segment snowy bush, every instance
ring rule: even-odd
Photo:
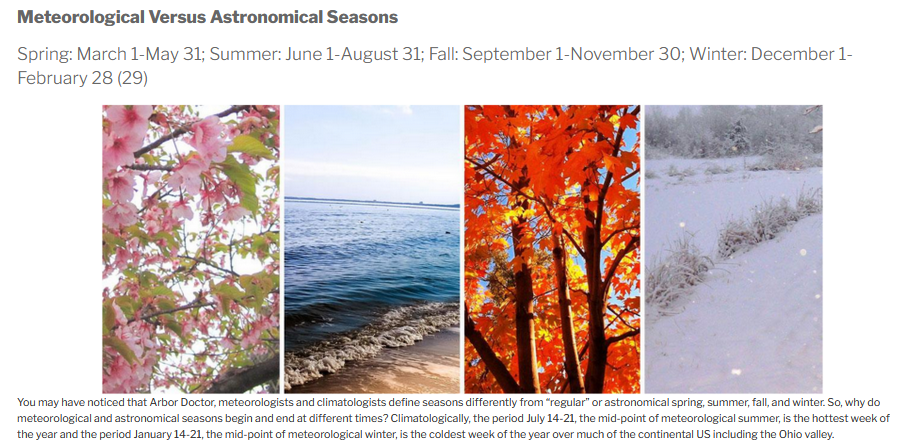
[[[797,212],[803,216],[805,216],[822,212],[822,191],[818,188],[811,191],[808,191],[802,188],[798,196],[796,203]]]
[[[668,255],[652,268],[648,269],[646,281],[646,297],[647,303],[657,310],[661,312],[680,297],[688,293],[691,287],[703,281],[709,269],[713,267],[713,263],[710,258],[702,254],[692,240],[692,236],[686,236],[675,241],[668,251]]]
[[[705,174],[710,175],[715,175],[733,172],[735,170],[734,166],[730,165],[724,167],[718,164],[714,163],[708,166],[705,170]]]
[[[651,170],[646,170],[645,173],[645,178],[648,179],[654,179],[658,178],[658,175],[655,171]]]
[[[695,175],[695,172],[693,168],[689,167],[685,169],[680,171],[675,164],[670,164],[667,170],[667,174],[671,177],[678,177],[680,180],[685,177],[689,177]]]
[[[822,167],[822,161],[821,155],[812,152],[812,148],[806,145],[790,144],[783,144],[768,149],[760,161],[751,165],[748,168],[755,171],[778,170],[800,170],[813,167]]]
[[[775,238],[777,234],[787,229],[797,221],[809,215],[821,212],[822,208],[822,200],[821,189],[816,189],[809,191],[802,189],[797,198],[795,206],[791,205],[788,199],[783,198],[777,202],[769,201],[753,208],[752,215],[748,218],[744,218],[728,221],[720,232],[718,240],[717,254],[721,258],[727,258],[738,251],[745,250],[761,242]]]

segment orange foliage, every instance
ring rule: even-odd
[[[570,372],[586,377],[583,392],[632,393],[639,392],[640,365],[639,202],[639,106],[469,106],[465,108],[465,290],[466,303],[465,382],[466,392],[536,391],[559,393],[571,391]],[[566,306],[557,284],[565,282],[570,305]],[[520,368],[537,371],[531,380]],[[570,334],[564,340],[566,315]],[[527,363],[529,349],[536,366]],[[486,360],[493,355],[500,361]]]

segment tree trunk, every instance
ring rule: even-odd
[[[522,261],[519,269],[515,269],[514,277],[516,292],[516,307],[515,320],[517,344],[517,356],[520,387],[523,393],[541,393],[537,367],[533,310],[533,299],[534,295],[531,271],[527,263]],[[522,258],[523,253],[528,247],[520,243],[526,231],[527,227],[527,221],[518,216],[512,228],[513,249],[515,258]]]
[[[586,273],[588,286],[589,336],[590,347],[585,382],[586,393],[603,393],[605,370],[607,355],[605,332],[605,322],[606,304],[602,274],[601,250],[600,235],[602,208],[602,201],[599,197],[597,213],[590,210],[588,205],[594,200],[588,195],[584,195],[583,200],[586,206],[586,220],[592,223],[585,228],[583,240],[583,248],[585,252]],[[587,190],[591,185],[590,180],[583,183],[583,189]],[[601,192],[606,191],[606,185]]]
[[[558,235],[554,233],[552,237],[553,245],[553,256],[556,273],[557,287],[565,355],[565,368],[571,393],[584,393],[584,385],[576,343],[571,314],[571,303],[567,281],[566,262],[566,253]]]
[[[603,393],[607,358],[607,348],[605,336],[605,323],[604,316],[606,309],[603,300],[599,297],[604,294],[597,291],[590,292],[589,301],[589,310],[590,328],[589,337],[591,346],[588,357],[588,366],[585,381],[586,391],[589,393]]]

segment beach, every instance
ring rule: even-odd
[[[300,386],[293,386],[289,393],[381,393],[385,394],[408,393],[458,393],[460,389],[460,326],[452,326],[439,331],[410,346],[384,349],[376,357],[363,361],[350,361],[336,373],[330,374]]]
[[[337,393],[378,393],[457,392],[460,372],[459,356],[460,330],[450,330],[460,325],[458,212],[454,210],[415,209],[351,204],[290,202],[286,205],[284,389],[291,391]]]

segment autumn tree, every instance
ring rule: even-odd
[[[638,392],[640,371],[639,238],[639,106],[469,106],[465,108],[465,332],[466,390],[470,392],[581,393]]]
[[[103,208],[102,377],[104,393],[149,392],[162,388],[186,393],[213,392],[278,391],[279,364],[279,135],[279,107],[264,105],[225,106],[206,114],[191,106],[104,106],[102,120],[102,196]]]

